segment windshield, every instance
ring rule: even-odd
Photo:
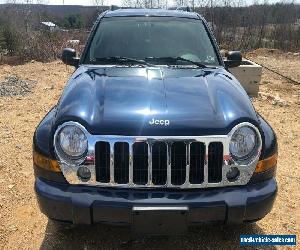
[[[131,59],[144,60],[153,64],[166,64],[170,58],[182,58],[187,60],[174,60],[171,64],[182,65],[191,65],[193,61],[205,65],[219,65],[219,61],[207,32],[202,21],[194,19],[167,17],[112,17],[102,19],[93,38],[90,46],[87,52],[84,63],[91,64],[107,64],[111,63],[116,64],[114,60],[103,60],[115,57],[125,57]]]

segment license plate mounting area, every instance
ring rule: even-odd
[[[132,233],[135,235],[154,235],[181,235],[187,233],[187,215],[189,210],[187,206],[134,206],[132,210]]]

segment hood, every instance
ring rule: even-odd
[[[55,126],[67,121],[79,121],[91,134],[122,135],[177,135],[186,136],[190,135],[227,134],[234,125],[240,122],[247,121],[257,124],[257,117],[253,107],[246,93],[235,78],[222,68],[212,69],[170,68],[166,67],[156,68],[109,67],[105,68],[82,66],[74,73],[66,87],[57,107]]]

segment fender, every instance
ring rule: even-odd
[[[54,154],[54,150],[52,145],[53,125],[55,119],[56,111],[56,106],[54,106],[45,116],[36,129],[33,138],[33,149],[37,152],[51,159],[56,159]],[[62,173],[63,172],[52,172],[34,165],[34,173],[36,178],[39,177],[48,180],[61,183],[68,184],[68,183]]]
[[[54,106],[45,116],[36,129],[33,138],[33,146],[36,151],[49,158],[54,159],[55,159],[54,151],[53,148],[52,143],[52,139],[51,139],[53,132],[52,134],[53,123],[55,120],[56,110],[56,106]]]
[[[260,156],[260,160],[264,160],[277,153],[278,151],[277,138],[275,133],[271,126],[268,123],[263,117],[258,114],[258,119],[260,123],[260,129],[263,143],[262,147],[262,151]],[[276,170],[277,166],[275,166],[275,167],[263,172],[258,173],[254,173],[250,180],[248,184],[251,184],[260,182],[273,178],[276,174]]]
[[[260,122],[261,131],[262,133],[263,143],[262,150],[260,158],[260,160],[265,159],[273,155],[278,152],[277,138],[275,133],[271,126],[269,124],[263,117],[258,114],[258,118]]]

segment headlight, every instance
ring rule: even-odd
[[[232,156],[234,160],[241,161],[246,160],[255,156],[258,154],[258,138],[257,134],[255,130],[249,126],[246,125],[239,128],[232,134],[229,146],[229,149]]]
[[[84,157],[87,151],[88,145],[88,141],[86,136],[82,129],[78,126],[71,124],[73,125],[66,125],[58,130],[55,137],[55,148],[58,155],[60,159],[65,161],[67,162],[76,163],[76,160],[78,160]]]

